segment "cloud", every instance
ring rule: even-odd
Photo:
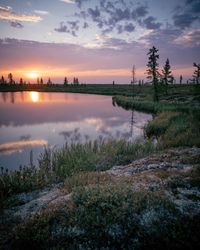
[[[178,14],[173,16],[174,21],[174,25],[182,29],[184,29],[190,27],[194,21],[198,19],[198,17],[196,16],[192,16],[192,15],[188,13],[183,13],[185,14]]]
[[[74,4],[75,2],[75,0],[59,0],[62,2],[69,4]]]
[[[62,22],[60,23],[60,27],[54,29],[55,31],[63,33],[68,33],[75,37],[77,36],[76,31],[80,30],[79,29],[79,24],[78,26],[79,21],[68,21],[66,25],[64,22]]]
[[[89,26],[90,25],[86,22],[84,22],[83,27],[85,29],[87,29]]]
[[[35,13],[41,15],[48,15],[50,13],[48,11],[40,10],[34,10]]]
[[[178,29],[171,26],[168,27],[164,29],[162,29],[148,30],[151,31],[139,39],[149,46],[150,47],[153,45],[157,47],[164,47],[168,48],[168,46],[170,46],[174,45],[173,41],[179,36],[180,36],[182,32]]]
[[[85,2],[91,1],[89,0],[75,0],[76,3],[79,8],[82,8],[82,4]]]
[[[135,30],[135,26],[131,23],[127,24],[124,26],[124,31],[129,32],[133,32]]]
[[[78,7],[81,8],[83,3],[91,0],[59,0],[62,2],[69,4],[77,4]]]
[[[74,15],[85,20],[88,24],[91,19],[95,23],[100,30],[101,34],[105,35],[110,33],[115,30],[119,34],[126,32],[134,32],[136,25],[142,25],[141,20],[145,18],[148,13],[148,8],[147,4],[134,4],[130,1],[118,0],[100,0],[99,2],[95,2],[95,6],[91,6],[86,10],[82,10]],[[160,27],[161,24],[157,22],[157,24],[154,19],[152,20],[148,20],[152,23],[147,23],[147,25],[155,28]],[[90,0],[84,0],[83,3]]]
[[[198,0],[186,0],[183,5],[176,8],[177,10],[175,14],[173,16],[174,25],[179,28],[182,29],[190,28],[195,21],[200,21],[200,1]]]
[[[66,25],[65,26],[64,22],[60,22],[60,27],[54,29],[55,31],[63,33],[70,33],[70,31]]]
[[[17,152],[21,151],[28,147],[43,146],[48,144],[49,143],[45,140],[24,140],[20,141],[16,141],[0,144],[0,155],[10,155]]]
[[[188,47],[195,47],[195,46],[199,47],[200,45],[200,29],[195,29],[197,30],[188,31],[183,34],[174,40],[174,43],[177,44],[182,45]]]
[[[100,11],[96,5],[96,8],[94,9],[90,8],[88,9],[88,13],[91,17],[93,21],[94,21],[98,20],[96,19],[100,17]]]
[[[162,24],[158,22],[156,22],[156,18],[152,16],[150,16],[144,20],[143,23],[147,29],[155,30],[160,28]]]
[[[145,4],[145,6],[142,5],[138,7],[134,10],[136,11],[133,11],[133,17],[135,15],[137,17],[143,17],[147,15],[148,13],[148,8]]]
[[[78,31],[79,30],[79,26],[78,25],[79,21],[68,21],[67,23],[69,24],[71,29],[74,30]]]
[[[19,28],[20,29],[24,27],[21,23],[15,21],[11,21],[10,23],[11,27],[15,28]]]
[[[15,21],[34,22],[38,22],[42,20],[43,19],[39,16],[35,15],[19,14],[13,11],[11,7],[1,7],[0,5],[0,19],[5,20]]]

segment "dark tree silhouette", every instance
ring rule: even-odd
[[[22,85],[23,85],[23,79],[21,77],[20,80],[19,84]]]
[[[6,83],[3,75],[1,78],[1,84],[5,84]]]
[[[136,81],[135,77],[136,73],[136,70],[135,65],[133,65],[131,73],[132,73],[132,81],[131,82],[134,86],[134,84]]]
[[[172,82],[172,71],[170,70],[171,68],[169,61],[169,59],[167,59],[162,71],[162,74],[163,78],[162,78],[165,85],[167,85]]]
[[[115,85],[115,81],[113,81],[112,85]]]
[[[12,73],[9,73],[8,76],[9,84],[13,84],[14,83],[13,78],[13,77]]]
[[[195,70],[193,74],[194,79],[197,84],[199,84],[200,82],[200,64],[194,63],[193,65],[195,68]]]
[[[73,83],[75,85],[79,85],[79,81],[77,77],[76,79],[74,76]]]
[[[43,84],[43,79],[41,77],[40,82],[40,84]]]
[[[38,86],[40,84],[40,80],[38,76],[37,81]]]
[[[134,85],[136,81],[135,77],[136,71],[135,65],[133,65],[131,73],[132,73],[132,79],[131,83],[132,87],[132,93],[134,99]]]
[[[148,71],[147,69],[148,78],[152,80],[153,81],[151,81],[154,87],[154,94],[153,98],[155,102],[159,101],[158,94],[158,78],[160,74],[159,75],[158,68],[159,65],[157,61],[159,59],[158,50],[153,46],[149,51],[147,55],[149,56],[148,59],[148,65],[147,63]]]
[[[68,80],[66,76],[64,79],[64,85],[67,86],[68,84]]]
[[[181,74],[180,77],[180,84],[182,84],[183,78]]]
[[[50,78],[48,78],[47,84],[50,85],[52,84],[52,82]]]

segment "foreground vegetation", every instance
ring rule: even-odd
[[[126,109],[134,109],[154,113],[155,115],[154,119],[150,122],[148,124],[145,129],[146,134],[149,138],[152,137],[156,137],[158,141],[158,147],[166,148],[171,147],[194,146],[200,146],[200,86],[195,85],[191,86],[169,86],[167,96],[162,90],[159,96],[160,102],[153,102],[151,94],[146,94],[143,96],[137,96],[133,98],[125,96],[117,96],[113,97],[113,101],[114,105],[119,105]]]
[[[133,192],[130,186],[112,185],[106,185],[102,186],[84,187],[75,189],[71,202],[65,206],[53,208],[42,212],[16,228],[14,239],[12,246],[13,249],[25,249],[30,248],[47,249],[51,248],[56,249],[149,249],[155,250],[161,249],[196,249],[200,246],[199,242],[200,216],[182,216],[172,202],[159,193],[145,192]]]
[[[159,102],[153,102],[153,88],[149,86],[123,86],[110,86],[84,86],[70,89],[74,92],[117,95],[113,99],[113,105],[118,105],[128,109],[135,109],[153,113],[155,118],[145,127],[145,133],[149,139],[156,138],[158,142],[156,146],[150,141],[134,143],[122,140],[114,141],[113,140],[89,142],[83,145],[78,143],[65,146],[61,149],[53,149],[46,148],[39,160],[39,168],[26,166],[15,172],[11,173],[2,171],[0,182],[1,198],[2,207],[12,207],[21,205],[17,198],[11,198],[16,193],[32,191],[49,185],[62,182],[62,191],[72,195],[70,200],[62,204],[55,204],[35,214],[23,222],[11,224],[14,229],[10,238],[5,244],[12,249],[25,249],[29,248],[48,249],[153,249],[199,249],[200,213],[186,213],[179,209],[166,193],[172,192],[176,199],[179,195],[179,189],[188,191],[191,187],[194,191],[186,192],[189,205],[189,198],[194,202],[199,202],[198,191],[200,187],[200,163],[199,154],[191,156],[184,153],[178,162],[191,163],[194,167],[188,172],[175,173],[170,170],[157,171],[155,181],[162,180],[165,190],[143,189],[136,189],[137,180],[126,176],[114,177],[104,172],[114,166],[127,164],[135,160],[167,148],[178,147],[200,147],[200,88],[196,85],[168,86],[167,93],[160,87],[158,94]],[[141,179],[143,186],[146,178],[152,179],[153,172],[150,176],[144,175],[137,177]],[[173,162],[173,157],[167,160]]]
[[[76,143],[72,144],[67,144],[61,149],[54,149],[46,148],[39,160],[39,165],[37,168],[28,166],[22,167],[18,170],[14,172],[9,172],[2,170],[0,181],[0,187],[1,203],[3,206],[5,198],[6,198],[16,193],[25,192],[43,187],[50,184],[62,182],[67,178],[79,173],[93,171],[103,171],[108,169],[115,165],[121,165],[129,163],[134,160],[148,155],[156,150],[156,147],[150,142],[143,143],[143,142],[134,143],[123,140],[116,141],[112,140],[99,140],[92,142],[87,142],[83,144]]]

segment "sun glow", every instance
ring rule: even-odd
[[[37,92],[31,91],[30,94],[30,99],[33,100],[31,101],[35,103],[39,101],[39,93]]]
[[[36,71],[31,71],[27,73],[27,76],[32,79],[37,79],[35,78],[39,77],[39,73]]]

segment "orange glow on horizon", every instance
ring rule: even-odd
[[[33,79],[35,79],[39,77],[39,73],[36,71],[29,71],[31,72],[27,72],[27,77]]]
[[[37,78],[42,78],[45,83],[49,77],[53,81],[57,81],[57,80],[61,82],[64,77],[68,77],[69,81],[74,77],[82,78],[88,78],[88,80],[92,78],[95,79],[109,77],[113,77],[113,79],[120,77],[126,77],[131,78],[131,68],[125,68],[93,69],[87,69],[83,70],[78,68],[77,69],[73,68],[51,68],[49,67],[45,68],[43,64],[42,66],[36,66],[37,70],[31,70],[35,67],[29,68],[15,69],[7,71],[1,71],[0,73],[6,77],[11,71],[14,79],[18,79],[22,78],[35,84]],[[193,72],[193,67],[182,67],[178,66],[176,67],[172,67],[172,72],[175,77],[179,77],[181,74],[184,77],[189,77]],[[147,67],[136,67],[136,79],[142,79],[140,78],[146,79],[147,75],[146,74]]]

